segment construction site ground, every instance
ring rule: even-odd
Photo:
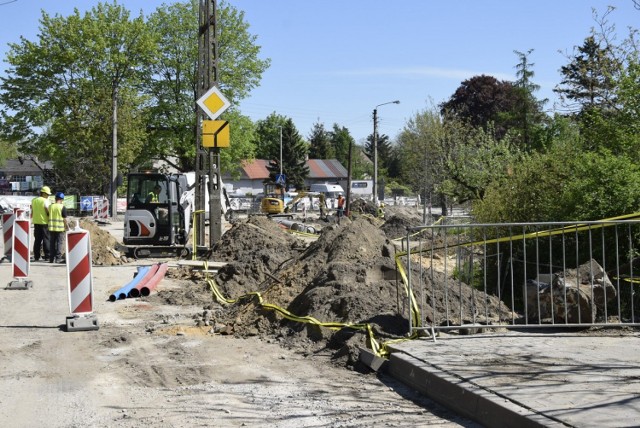
[[[108,296],[131,279],[139,266],[167,260],[127,260],[122,262],[111,240],[122,241],[122,222],[112,222],[92,231],[95,312],[101,328],[97,331],[67,332],[63,326],[69,313],[65,265],[31,264],[31,290],[0,290],[0,425],[14,427],[46,426],[59,427],[94,426],[134,427],[247,426],[302,427],[405,426],[615,426],[640,426],[640,371],[637,367],[638,333],[632,329],[601,329],[488,333],[464,336],[441,334],[436,341],[426,338],[391,344],[391,356],[376,374],[357,361],[358,349],[365,348],[365,334],[334,334],[324,327],[299,326],[259,307],[255,300],[222,308],[214,300],[203,274],[172,259],[167,276],[150,296],[109,302]],[[259,288],[265,300],[316,318],[351,322],[368,321],[380,340],[406,333],[406,318],[398,317],[395,291],[386,273],[392,267],[388,237],[405,234],[402,224],[389,218],[383,226],[372,220],[345,221],[341,226],[326,224],[322,236],[304,248],[264,218],[226,226],[222,242],[211,258],[227,264],[214,276],[223,294],[237,296]],[[0,281],[11,282],[11,263],[0,264]]]
[[[0,385],[0,427],[206,427],[215,426],[272,427],[434,426],[447,427],[476,425],[388,376],[359,373],[331,362],[328,352],[302,352],[282,347],[278,338],[266,339],[254,335],[243,338],[212,333],[214,328],[196,323],[213,299],[202,283],[186,282],[170,274],[180,269],[176,260],[169,261],[169,272],[150,296],[109,302],[109,295],[132,279],[137,267],[167,260],[140,260],[114,265],[94,265],[92,270],[94,303],[100,330],[68,332],[64,328],[69,311],[66,265],[32,262],[28,278],[33,287],[26,290],[4,290],[13,279],[10,261],[0,263]],[[100,228],[122,238],[123,222],[112,222]],[[99,237],[92,245],[97,263],[106,258]]]

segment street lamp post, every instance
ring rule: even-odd
[[[378,156],[377,143],[378,139],[377,134],[377,111],[378,107],[389,104],[398,104],[401,102],[398,100],[389,102],[383,103],[376,106],[373,111],[373,142],[374,168],[373,191],[373,201],[377,208],[378,205]]]
[[[283,158],[283,147],[282,130],[282,126],[279,126],[280,134],[279,133],[280,149],[280,175],[282,175],[283,171],[283,164],[282,166]]]
[[[282,130],[282,126],[279,126],[280,134],[279,133],[280,145],[280,175],[282,178],[283,170],[283,143]],[[281,195],[283,203],[284,203],[285,198],[284,193],[284,187],[285,186],[281,185]]]

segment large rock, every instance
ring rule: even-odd
[[[567,270],[548,275],[541,275],[535,280],[528,280],[526,286],[527,308],[526,318],[528,322],[579,323],[594,323],[598,315],[603,314],[606,303],[616,297],[616,290],[603,269],[596,261],[592,260],[574,269]]]

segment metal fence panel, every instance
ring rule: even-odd
[[[406,274],[407,290],[411,303],[406,305],[412,330],[458,330],[472,326],[476,328],[505,328],[638,325],[637,307],[640,302],[634,290],[638,285],[637,274],[640,258],[636,257],[640,234],[640,221],[623,219],[586,222],[484,224],[446,223],[411,229],[406,238],[407,251],[399,255],[398,260]]]

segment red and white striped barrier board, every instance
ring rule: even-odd
[[[15,218],[13,227],[12,258],[13,274],[14,278],[24,278],[28,277],[30,265],[30,219]]]
[[[15,217],[15,213],[2,213],[2,221],[4,244],[4,256],[7,260],[11,260],[12,256],[13,225]]]
[[[66,237],[68,253],[67,258],[68,283],[70,312],[73,314],[84,314],[93,312],[93,299],[92,292],[93,287],[91,271],[91,249],[90,236],[88,231],[81,229],[75,229],[67,233]]]
[[[32,281],[26,279],[28,276],[30,268],[30,244],[31,240],[30,231],[30,219],[25,219],[22,213],[20,217],[16,218],[13,223],[12,246],[12,253],[11,257],[12,263],[12,274],[15,279],[7,285],[6,289],[25,290],[32,286]]]
[[[109,206],[109,201],[106,197],[102,197],[94,200],[93,209],[93,214],[94,220],[103,221],[108,220]]]
[[[16,218],[24,216],[25,210],[17,208],[14,208],[13,213],[3,213],[2,216],[3,233],[4,241],[4,256],[8,261],[12,260],[12,252],[13,230],[13,224]]]
[[[71,314],[66,323],[67,331],[92,330],[99,329],[97,320],[93,312],[93,283],[91,257],[91,248],[90,235],[87,230],[77,228],[66,233],[67,255],[66,261],[67,269],[69,306]]]

